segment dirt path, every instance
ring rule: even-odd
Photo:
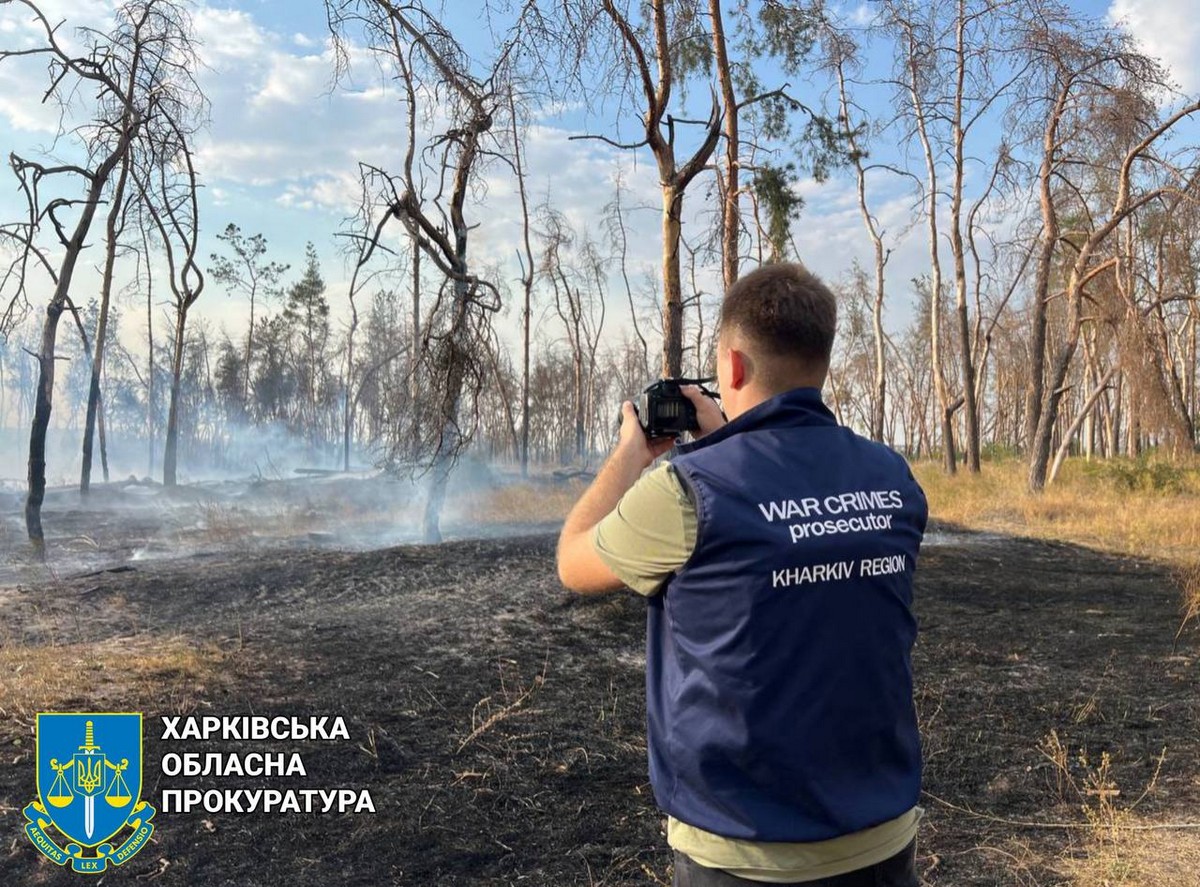
[[[669,884],[669,855],[647,783],[643,729],[643,602],[631,593],[584,600],[560,590],[552,570],[552,535],[365,552],[305,551],[230,554],[137,564],[136,569],[0,590],[0,884],[79,883],[43,859],[21,833],[21,808],[34,798],[32,724],[37,710],[138,710],[146,712],[146,791],[157,806],[164,788],[369,788],[377,814],[160,814],[155,842],[103,883],[185,885]],[[1178,598],[1165,568],[1063,545],[952,535],[926,547],[917,580],[921,634],[915,660],[927,761],[927,817],[921,832],[920,866],[928,883],[942,885],[1072,884],[1119,864],[1120,883],[1193,884],[1188,833],[1034,828],[952,810],[941,801],[1006,820],[1085,823],[1084,806],[1125,826],[1200,819],[1199,632],[1188,632],[1173,655]],[[161,742],[161,715],[341,715],[352,737],[345,742]],[[162,776],[161,757],[167,751],[300,751],[308,777],[243,778]],[[1164,851],[1181,860],[1177,883],[1166,867],[1147,874]],[[1153,788],[1131,814],[1121,814],[1151,782],[1166,748]],[[1067,753],[1054,765],[1053,735]],[[1105,785],[1095,780],[1107,752]]]

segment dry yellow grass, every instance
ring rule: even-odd
[[[220,545],[236,548],[249,547],[262,535],[284,538],[322,531],[339,532],[349,536],[374,526],[395,526],[419,529],[424,500],[416,496],[393,503],[361,502],[353,498],[325,500],[315,502],[261,503],[250,506],[221,503],[206,503],[200,506],[198,526],[175,531],[178,542],[196,545]],[[552,522],[562,520],[586,488],[584,480],[561,482],[530,481],[454,492],[447,498],[442,519],[448,524],[491,525]]]
[[[9,726],[22,725],[31,732],[36,712],[73,709],[134,711],[160,708],[179,713],[191,712],[202,699],[233,681],[233,667],[245,651],[226,651],[211,643],[203,643],[181,636],[138,635],[97,642],[50,645],[15,643],[0,643],[0,710]]]
[[[961,469],[953,478],[944,474],[939,463],[919,462],[912,467],[928,498],[932,518],[973,530],[1037,537],[1081,544],[1111,552],[1164,559],[1184,568],[1194,568],[1200,547],[1200,468],[1177,468],[1163,463],[1066,461],[1058,481],[1036,496],[1026,489],[1026,464],[1016,458],[985,461],[981,475],[972,475]],[[482,523],[562,520],[586,487],[582,481],[560,484],[515,484],[490,490],[471,503],[472,516]]]
[[[1157,831],[1121,831],[1110,837],[1093,836],[1077,856],[1063,859],[1059,868],[1079,887],[1194,887],[1200,867],[1200,834],[1193,830],[1185,831],[1161,830]],[[1131,815],[1123,820],[1131,828],[1152,827],[1156,824]]]
[[[1175,638],[1176,646],[1188,624],[1200,618],[1200,559],[1190,564],[1185,563],[1176,570],[1176,580],[1181,592],[1181,623]]]
[[[1124,460],[1088,463],[1082,460],[1067,460],[1056,482],[1036,496],[1026,489],[1026,463],[1013,457],[986,461],[979,476],[961,470],[953,477],[945,475],[938,462],[918,462],[912,467],[928,498],[932,518],[969,529],[1049,539],[1080,544],[1111,552],[1164,559],[1184,568],[1195,568],[1200,547],[1200,469]],[[480,523],[562,520],[586,487],[582,481],[554,485],[527,483],[499,487],[473,497],[470,514]]]
[[[1166,753],[1164,749],[1148,782],[1134,799],[1126,801],[1113,777],[1108,753],[1104,751],[1098,761],[1090,761],[1082,750],[1074,758],[1054,730],[1039,743],[1039,749],[1056,769],[1059,801],[1078,801],[1089,827],[1075,834],[1068,852],[1061,855],[1054,866],[1080,887],[1192,887],[1200,860],[1200,831],[1195,826],[1183,828],[1143,817],[1137,811],[1139,803],[1154,792]]]
[[[945,475],[937,464],[926,462],[914,464],[914,472],[928,496],[931,515],[936,519],[975,530],[999,532],[1070,542],[1118,553],[1162,559],[1181,566],[1194,564],[1200,543],[1200,468],[1175,468],[1165,464],[1121,461],[1089,464],[1079,459],[1066,462],[1057,482],[1038,495],[1026,490],[1026,464],[1014,458],[986,462],[979,476],[962,471],[952,477]]]
[[[582,494],[587,485],[581,481],[571,481],[557,484],[531,483],[512,484],[491,489],[472,502],[469,515],[476,522],[486,524],[544,522],[562,520]],[[464,512],[463,503],[452,503]]]

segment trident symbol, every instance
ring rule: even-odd
[[[84,797],[84,830],[88,840],[93,836],[95,821],[95,796],[103,786],[105,758],[94,741],[92,720],[85,722],[85,743],[78,747],[79,752],[74,757],[76,786]]]
[[[103,759],[96,758],[92,760],[83,761],[82,772],[77,773],[77,779],[82,790],[86,794],[94,792],[101,782],[103,774],[102,767]]]

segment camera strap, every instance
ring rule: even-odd
[[[711,398],[719,400],[721,394],[706,387],[707,383],[713,382],[717,380],[715,376],[711,377],[697,378],[687,378],[683,377],[675,378],[671,380],[682,386],[687,385],[694,385],[698,387],[702,393]]]

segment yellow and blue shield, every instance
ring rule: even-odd
[[[37,718],[37,778],[38,800],[25,807],[26,833],[42,853],[61,866],[70,861],[75,872],[103,873],[110,862],[120,866],[143,847],[153,832],[154,807],[141,800],[143,758],[142,717],[140,713],[38,713]],[[114,839],[128,827],[134,832],[114,849]],[[65,848],[49,830],[50,826],[67,839]],[[84,852],[94,847],[94,855]]]

